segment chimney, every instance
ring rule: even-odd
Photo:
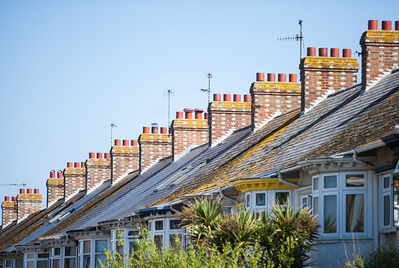
[[[157,161],[171,155],[172,145],[172,135],[168,134],[166,128],[161,128],[161,134],[158,133],[158,127],[152,127],[152,133],[149,133],[149,127],[143,127],[143,133],[139,137],[140,151],[139,149],[140,159],[140,166],[139,168],[141,173],[148,167]]]
[[[248,96],[244,95],[244,102],[241,101],[241,97],[236,93],[234,98],[236,101],[231,101],[231,94],[223,94],[223,102],[221,99],[221,94],[214,94],[213,98],[213,102],[210,103],[208,108],[209,136],[209,146],[213,146],[219,142],[220,140],[233,131],[251,125],[251,104]]]
[[[32,189],[27,189],[27,193],[26,194],[24,189],[20,189],[20,194],[17,195],[17,221],[18,223],[31,214],[41,210],[42,208],[42,195],[40,194],[38,189],[34,189],[34,193],[32,193]]]
[[[52,204],[60,199],[64,198],[64,181],[62,171],[58,171],[57,174],[57,178],[55,178],[55,171],[53,170],[51,171],[50,172],[50,177],[47,181],[46,183],[47,189],[47,207],[51,206],[51,204]]]
[[[116,182],[127,175],[130,172],[139,169],[139,148],[137,144],[137,140],[131,140],[129,144],[129,140],[123,140],[123,147],[120,140],[115,140],[115,145],[111,149],[111,168],[112,166],[111,175],[112,183]]]
[[[176,118],[172,123],[172,154],[174,161],[176,156],[183,152],[191,146],[200,145],[208,143],[208,136],[209,132],[208,121],[207,119],[203,119],[203,109],[196,109],[186,108],[184,110],[185,114],[185,118],[183,118],[183,113],[177,111]],[[193,115],[192,117],[193,110],[195,114],[193,119]]]
[[[97,153],[94,159],[95,153],[89,153],[89,158],[86,162],[86,192],[91,190],[105,181],[111,178],[111,165],[110,154],[108,153],[102,154],[104,153]]]
[[[382,21],[380,31],[378,28],[378,20],[370,20],[368,23],[368,30],[363,33],[360,42],[362,49],[362,89],[365,90],[377,82],[380,77],[386,74],[394,69],[399,68],[399,21],[395,21],[395,30],[393,30],[391,21]]]
[[[6,227],[9,224],[13,222],[17,218],[16,207],[16,198],[14,197],[13,196],[11,201],[9,196],[6,196],[4,201],[3,202],[1,207],[2,209],[2,228]]]
[[[330,57],[328,57],[328,48],[319,48],[319,56],[316,56],[316,48],[312,47],[308,47],[307,52],[307,56],[302,59],[300,63],[301,81],[301,107],[302,111],[310,107],[323,97],[330,94],[355,85],[357,82],[357,74],[359,67],[359,65],[356,59],[351,57],[351,49],[343,49],[342,53],[342,57],[339,57],[339,49],[333,47],[330,51]]]
[[[86,173],[85,162],[80,162],[79,166],[79,162],[71,163],[73,162],[68,162],[67,164],[67,168],[64,169],[64,194],[65,200],[66,200],[70,198],[80,191],[86,189]]]
[[[257,81],[252,84],[250,89],[252,101],[252,120],[251,122],[252,130],[257,130],[263,126],[269,119],[276,115],[282,114],[298,108],[300,108],[300,97],[301,93],[300,88],[300,83],[297,82],[297,74],[289,74],[289,79],[287,83],[286,74],[278,74],[278,81],[276,81],[274,73],[267,73],[267,81],[264,81],[264,73],[256,73]]]

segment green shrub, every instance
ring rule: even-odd
[[[359,255],[355,256],[354,260],[346,262],[346,268],[386,268],[399,267],[399,248],[393,245],[388,246],[379,248],[375,251],[368,253],[364,258]]]

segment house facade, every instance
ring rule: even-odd
[[[247,95],[216,94],[207,111],[189,108],[177,113],[171,128],[145,127],[137,140],[116,140],[109,153],[90,153],[86,162],[68,163],[63,171],[51,171],[47,182],[48,196],[46,209],[41,209],[42,197],[37,190],[21,189],[18,197],[6,197],[2,205],[3,220],[0,232],[0,268],[56,268],[99,267],[99,262],[105,260],[104,248],[119,253],[127,258],[134,250],[141,226],[146,227],[157,247],[175,247],[175,237],[185,244],[185,235],[177,215],[188,202],[204,196],[211,198],[222,197],[224,214],[236,210],[269,211],[272,205],[289,200],[294,209],[308,207],[319,220],[320,241],[312,253],[312,261],[319,267],[338,267],[343,265],[353,253],[363,254],[389,244],[399,244],[399,165],[399,21],[395,21],[394,30],[390,21],[369,21],[368,30],[361,35],[362,63],[357,62],[350,49],[324,48],[308,48],[307,55],[300,62],[300,83],[296,74],[269,74],[258,73]],[[356,81],[360,69],[362,80]]]

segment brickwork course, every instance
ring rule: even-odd
[[[89,191],[99,185],[100,183],[105,181],[111,178],[111,160],[109,159],[98,158],[94,159],[95,158],[89,158],[86,162],[86,175],[87,181],[86,179],[87,185],[86,190]]]
[[[251,125],[251,102],[243,102],[221,101],[214,101],[209,104],[208,112],[209,110],[209,145],[211,146],[233,131]]]
[[[251,111],[252,115],[251,124],[253,130],[257,130],[263,124],[265,120],[269,119],[277,113],[285,113],[300,108],[301,100],[300,83],[292,82],[273,82],[257,81],[252,84],[250,89],[252,102]]]
[[[302,103],[307,109],[318,99],[329,94],[334,93],[346,88],[356,85],[357,81],[357,74],[359,67],[357,60],[353,58],[327,57],[312,56],[307,56],[301,60],[300,66],[301,72],[302,96]]]
[[[16,207],[16,203],[13,197],[13,200],[9,200],[9,196],[8,198],[7,196],[5,202],[4,200],[1,207],[2,209],[2,224],[3,228],[7,225],[13,221],[17,218]]]
[[[208,141],[209,129],[207,119],[175,119],[172,123],[172,130],[173,136],[172,134],[173,146],[173,157],[183,152],[191,146],[196,145],[201,145],[209,142]]]
[[[47,189],[47,206],[60,199],[64,198],[64,180],[61,176],[61,178],[49,178],[46,183]]]
[[[37,193],[21,193],[17,195],[17,221],[19,222],[27,216],[31,214],[41,210],[42,208],[42,195]]]
[[[362,85],[364,89],[376,82],[379,77],[394,69],[399,67],[398,63],[399,61],[399,31],[387,30],[369,30],[364,32],[360,40],[360,44],[362,48]]]
[[[115,182],[126,176],[129,172],[134,171],[139,169],[139,146],[113,146],[111,150],[112,175],[112,181]]]
[[[140,152],[140,172],[141,172],[152,164],[159,160],[172,155],[172,135],[166,134],[144,133],[139,136]]]
[[[86,169],[83,164],[83,167],[68,167],[64,169],[64,194],[66,199],[70,198],[72,195],[81,190],[85,190],[86,188]]]

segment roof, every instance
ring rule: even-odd
[[[218,169],[204,176],[200,176],[183,185],[172,194],[164,198],[163,201],[170,201],[183,195],[203,192],[212,189],[229,184],[234,180],[244,178],[264,178],[276,172],[276,169],[285,169],[295,166],[297,161],[312,154],[320,156],[333,154],[374,140],[380,135],[394,127],[398,121],[398,110],[399,72],[394,71],[373,87],[364,92],[359,84],[331,95],[322,102],[290,124],[270,133],[265,139],[260,141],[253,146],[244,146],[245,151]],[[271,122],[257,132],[261,133],[270,127]],[[248,140],[252,139],[251,135]]]

